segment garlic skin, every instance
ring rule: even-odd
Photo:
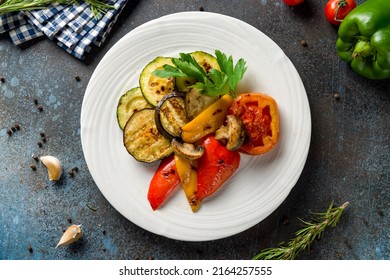
[[[60,246],[65,246],[70,244],[76,241],[81,238],[83,234],[81,229],[81,225],[70,225],[64,233],[56,247],[56,248]]]
[[[40,158],[41,162],[44,164],[48,171],[48,176],[50,181],[54,181],[58,180],[61,176],[63,172],[63,169],[62,164],[56,157],[52,156],[43,156],[41,157]]]

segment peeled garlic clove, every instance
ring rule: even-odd
[[[40,158],[41,162],[44,164],[48,171],[49,180],[53,181],[54,180],[58,180],[61,176],[63,172],[63,169],[62,164],[56,157],[50,156],[43,156],[41,157]]]
[[[70,225],[64,233],[56,247],[56,248],[59,246],[65,246],[70,244],[76,241],[81,238],[83,234],[82,235],[81,225]]]

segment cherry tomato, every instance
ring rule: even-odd
[[[304,2],[304,0],[283,0],[284,3],[290,6],[295,6],[300,4]]]
[[[232,114],[240,118],[244,125],[247,136],[243,144],[238,151],[249,154],[256,155],[265,153],[269,151],[277,144],[279,137],[279,116],[277,104],[275,100],[272,97],[265,94],[255,93],[240,94],[234,101],[229,109],[228,114]]]
[[[356,4],[354,0],[329,0],[326,5],[325,7],[325,11],[324,12],[326,17],[330,23],[337,26],[341,24],[342,20],[356,7]]]

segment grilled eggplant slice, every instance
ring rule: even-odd
[[[139,87],[137,87],[127,91],[127,92],[120,97],[117,107],[117,118],[119,127],[123,130],[124,127],[131,116],[135,112],[145,108],[150,108],[152,107],[146,100],[143,96],[141,91]]]
[[[155,111],[155,120],[157,128],[162,135],[169,139],[172,139],[176,137],[180,137],[181,133],[181,127],[187,123],[187,113],[185,108],[185,104],[184,100],[185,94],[180,92],[172,92],[164,97],[159,103]]]
[[[173,151],[170,144],[170,141],[161,134],[159,132],[156,126],[154,119],[155,110],[153,109],[146,108],[134,113],[130,118],[126,124],[123,131],[123,137],[124,145],[129,153],[138,161],[150,163],[160,160],[170,155]]]
[[[175,79],[172,77],[167,78],[163,78],[153,75],[152,72],[156,70],[163,69],[163,65],[167,64],[173,66],[172,58],[166,57],[157,57],[145,66],[141,73],[139,81],[140,86],[142,93],[147,101],[155,107],[163,97],[173,91],[175,86]]]

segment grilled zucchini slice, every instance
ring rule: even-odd
[[[124,127],[131,116],[135,112],[145,108],[150,108],[152,107],[146,100],[143,96],[141,91],[139,87],[137,87],[127,91],[127,92],[120,97],[117,107],[117,118],[119,127],[123,130]]]
[[[175,79],[172,77],[167,78],[163,78],[153,75],[152,72],[156,70],[163,69],[163,65],[167,64],[173,66],[172,58],[166,57],[157,57],[145,66],[140,75],[139,84],[143,95],[148,102],[154,106],[156,106],[163,97],[173,91],[175,86]]]
[[[205,71],[207,74],[211,69],[215,69],[220,70],[220,67],[215,57],[212,55],[206,52],[202,51],[196,51],[189,54],[196,60],[196,61]]]
[[[130,118],[126,124],[123,131],[123,137],[124,145],[129,153],[138,161],[150,163],[160,160],[170,155],[173,151],[170,144],[170,141],[158,132],[154,119],[155,109],[146,108],[134,113]]]

